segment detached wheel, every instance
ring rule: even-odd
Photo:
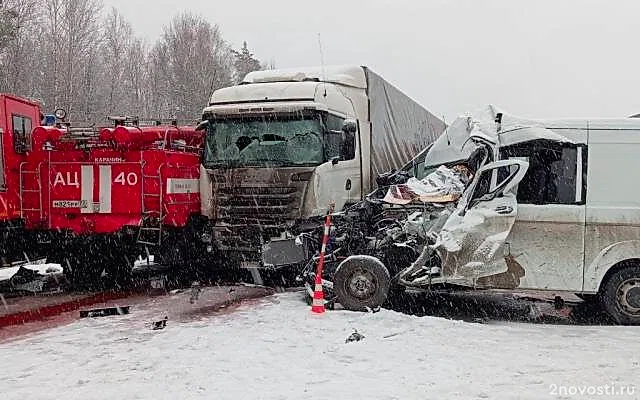
[[[390,275],[386,267],[377,258],[368,256],[352,256],[343,261],[338,267],[334,276],[334,288],[339,303],[346,309],[354,311],[366,311],[367,308],[373,308],[381,306],[385,301],[388,295],[391,283]]]
[[[602,289],[600,296],[602,304],[607,313],[619,324],[624,325],[640,325],[640,266],[630,266],[619,270],[612,274],[606,282]]]

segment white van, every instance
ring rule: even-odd
[[[575,293],[586,300],[599,299],[612,318],[620,324],[640,324],[640,318],[640,146],[640,119],[527,120],[507,115],[490,106],[481,112],[457,119],[416,164],[428,169],[474,158],[476,175],[452,211],[440,211],[435,219],[432,209],[401,222],[406,235],[394,245],[412,248],[407,243],[421,243],[417,259],[410,265],[391,266],[388,258],[374,253],[349,257],[340,263],[333,278],[334,288],[339,301],[347,308],[359,309],[381,305],[393,284],[422,288],[443,285],[471,288],[525,289]],[[411,229],[418,224],[424,229]]]

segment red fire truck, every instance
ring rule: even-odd
[[[200,213],[199,180],[199,157],[203,136],[192,127],[180,127],[175,123],[144,126],[133,119],[113,118],[114,125],[106,128],[80,127],[64,122],[64,112],[57,112],[57,118],[43,117],[37,104],[11,95],[0,94],[0,228],[0,261],[5,265],[21,260],[46,257],[52,262],[60,262],[71,282],[85,286],[127,284],[134,259],[140,254],[153,254],[157,257],[172,260],[166,264],[179,265],[194,242],[187,234],[191,221]],[[43,118],[48,122],[41,124]]]

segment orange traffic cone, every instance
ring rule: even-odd
[[[329,208],[329,212],[326,217],[324,227],[324,233],[315,278],[315,285],[312,306],[312,313],[320,314],[325,312],[324,297],[322,283],[322,275],[327,244],[328,244],[331,224],[331,214],[335,205],[331,204]]]
[[[314,291],[313,296],[312,307],[311,309],[312,313],[320,314],[325,312],[325,308],[323,290],[321,277],[317,276],[316,278]]]

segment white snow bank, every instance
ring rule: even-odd
[[[43,275],[49,275],[58,274],[63,272],[63,268],[60,264],[52,263],[47,263],[43,264],[30,264],[24,265],[21,267],[35,271]]]
[[[16,267],[12,267],[0,268],[0,281],[8,280],[12,277],[18,272],[20,268],[25,268],[36,272],[43,276],[59,274],[63,273],[63,269],[60,264],[52,263],[45,263],[43,264],[27,264],[20,266]]]
[[[4,268],[0,268],[0,281],[8,280],[9,279],[15,275],[19,269],[19,267],[8,267]]]
[[[553,393],[553,388],[612,385],[616,388],[636,383],[640,370],[640,345],[635,327],[565,326],[501,323],[482,325],[429,317],[419,318],[384,310],[374,314],[333,311],[314,317],[298,292],[272,296],[258,305],[244,305],[235,313],[205,318],[198,322],[182,324],[169,320],[165,331],[150,331],[147,325],[151,317],[137,315],[135,306],[127,316],[84,320],[22,340],[0,345],[0,391],[4,399],[45,399],[133,398],[274,399],[493,399],[614,398],[610,396],[562,396]],[[355,327],[365,337],[361,342],[344,343]],[[640,394],[639,387],[634,396],[620,397],[632,399]],[[158,309],[158,320],[165,315]]]

